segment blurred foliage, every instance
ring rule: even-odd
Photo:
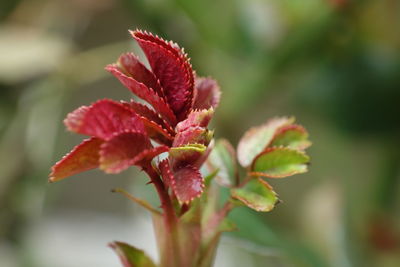
[[[211,75],[218,80],[223,91],[223,99],[214,122],[217,136],[224,136],[234,144],[249,126],[262,123],[267,118],[279,115],[296,115],[299,122],[307,127],[315,145],[309,150],[313,161],[309,174],[299,176],[287,182],[276,181],[273,185],[285,202],[265,216],[239,211],[231,215],[241,229],[234,236],[250,240],[261,246],[280,250],[283,266],[299,266],[398,266],[400,262],[400,169],[399,138],[400,66],[400,2],[393,0],[234,0],[167,0],[36,0],[3,0],[0,4],[0,127],[0,251],[5,243],[25,263],[27,253],[24,249],[24,234],[30,225],[56,210],[75,209],[95,209],[111,213],[122,208],[111,203],[98,191],[122,183],[93,173],[98,182],[90,197],[82,193],[79,188],[90,186],[90,180],[79,176],[63,195],[57,187],[45,188],[49,166],[79,140],[63,132],[62,118],[73,108],[100,98],[128,99],[129,95],[102,70],[106,64],[114,61],[121,52],[137,48],[127,34],[127,28],[144,28],[182,44],[191,56],[194,67],[200,75]],[[261,255],[253,255],[257,262],[263,262]],[[21,266],[34,266],[30,263]]]

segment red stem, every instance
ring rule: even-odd
[[[149,163],[149,166],[144,166],[144,170],[148,175],[150,177],[151,181],[155,186],[161,202],[161,206],[164,211],[166,223],[170,230],[172,230],[174,225],[176,224],[176,222],[177,218],[170,199],[167,191],[162,180],[161,180],[159,175],[151,165]]]

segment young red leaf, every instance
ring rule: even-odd
[[[220,101],[221,92],[219,86],[215,80],[211,78],[200,77],[195,80],[194,98],[193,103],[193,109],[208,109],[212,107],[214,109],[217,107]]]
[[[184,131],[189,128],[194,127],[201,127],[206,128],[208,125],[212,117],[214,112],[213,108],[208,109],[198,110],[191,111],[187,118],[177,124],[176,129],[177,132]]]
[[[308,133],[305,128],[299,125],[294,124],[292,125],[284,126],[277,131],[270,145],[271,147],[276,146],[283,146],[291,148],[296,149],[304,150],[305,149],[311,145],[311,141],[307,140],[308,136]]]
[[[113,136],[115,133],[127,131],[133,131],[145,133],[144,126],[140,118],[133,110],[118,102],[106,99],[95,102],[89,107],[83,107],[79,108],[68,115],[64,122],[69,130],[78,133],[95,137],[106,140]]]
[[[152,105],[155,110],[172,125],[176,125],[176,118],[168,103],[166,103],[164,99],[157,94],[153,89],[149,88],[144,84],[138,81],[133,78],[126,75],[122,72],[116,64],[111,64],[106,67],[106,70],[113,74],[119,81],[133,93],[140,98]]]
[[[249,129],[244,135],[241,139],[238,145],[238,160],[240,164],[244,167],[248,167],[253,161],[256,156],[260,153],[269,145],[273,138],[277,130],[282,127],[290,124],[294,122],[294,118],[288,118],[285,117],[281,118],[276,118],[269,121],[265,124],[260,126]]]
[[[251,167],[251,171],[256,175],[258,175],[273,178],[281,178],[289,176],[300,173],[306,172],[309,161],[309,157],[305,153],[301,151],[287,148],[283,147],[272,147],[267,149],[256,157]]]
[[[141,117],[143,123],[146,129],[147,135],[155,141],[161,144],[165,144],[170,145],[172,142],[174,138],[171,136],[169,132],[160,125],[155,122],[150,120],[145,117]]]
[[[126,75],[131,77],[137,81],[144,84],[149,88],[153,89],[160,97],[164,97],[163,91],[159,82],[152,72],[145,67],[139,60],[137,56],[132,53],[127,53],[120,56],[118,60],[118,64],[120,68]]]
[[[159,80],[161,85],[163,88],[167,101],[179,120],[183,119],[186,115],[191,106],[193,99],[193,89],[194,83],[193,72],[190,64],[184,53],[179,53],[180,50],[159,38],[149,34],[138,31],[133,31],[132,35],[141,47],[146,55],[153,72]]]
[[[126,243],[115,241],[117,242],[110,243],[109,245],[118,255],[124,267],[156,267],[156,266],[150,258],[150,257],[146,255],[144,251],[136,248]]]
[[[49,178],[49,182],[54,182],[73,175],[78,173],[92,169],[98,167],[99,163],[99,151],[103,141],[97,138],[91,138],[85,140],[80,144],[73,149],[70,153],[66,155],[58,162],[52,167],[52,171]]]
[[[198,169],[192,166],[188,165],[179,169],[173,173],[173,178],[171,186],[178,199],[182,203],[187,203],[191,201],[195,198],[201,195],[204,187],[203,180],[200,173]]]
[[[173,147],[183,146],[189,144],[202,144],[207,146],[211,140],[213,136],[213,132],[201,127],[192,127],[182,131],[178,132],[175,137],[173,143]]]
[[[143,151],[152,148],[149,139],[144,135],[140,133],[136,132],[124,132],[118,134],[114,136],[108,141],[104,143],[101,147],[100,154],[100,168],[104,171],[108,173],[119,173],[127,168],[132,165],[132,160],[137,156]]]
[[[170,125],[163,119],[152,109],[145,105],[131,100],[132,101],[128,103],[124,103],[127,105],[131,108],[139,115],[148,119],[149,120],[154,122],[159,125],[164,129],[168,131],[171,135],[175,134],[174,128],[173,130]]]
[[[273,209],[275,205],[278,201],[278,196],[273,190],[271,186],[266,182],[259,178],[249,179],[245,185],[239,188],[235,188],[231,189],[231,193],[232,197],[239,200],[247,206],[257,211],[267,212]]]

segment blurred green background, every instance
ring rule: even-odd
[[[154,198],[152,188],[144,186],[146,179],[135,169],[112,176],[93,170],[52,185],[46,184],[50,166],[83,138],[64,131],[62,120],[69,111],[102,98],[129,99],[130,94],[103,69],[106,64],[114,62],[121,53],[132,50],[140,54],[140,50],[128,35],[127,29],[146,29],[185,47],[198,74],[216,78],[222,87],[223,97],[213,122],[217,137],[226,137],[235,145],[245,130],[274,116],[293,115],[309,130],[313,144],[309,151],[312,161],[309,173],[271,182],[284,202],[268,214],[256,214],[243,208],[231,214],[241,231],[226,235],[221,243],[216,266],[400,266],[400,2],[394,0],[134,0],[1,0],[0,5],[0,266],[5,267],[23,266],[44,267],[119,266],[118,258],[106,246],[108,241],[123,240],[145,249],[155,258],[154,238],[148,214],[122,197],[109,193],[112,188],[123,187],[137,195],[150,199]]]

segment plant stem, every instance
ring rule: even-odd
[[[148,165],[143,168],[150,178],[152,182],[155,186],[160,199],[161,205],[164,212],[163,217],[163,221],[166,229],[159,229],[164,233],[160,233],[164,237],[159,239],[159,246],[161,254],[160,256],[161,258],[160,266],[165,267],[169,267],[182,266],[181,261],[179,237],[178,226],[178,219],[174,209],[172,205],[172,201],[164,184],[159,175],[152,165]]]
[[[177,218],[167,191],[159,175],[149,163],[149,166],[144,166],[144,170],[148,175],[150,177],[151,181],[155,186],[161,202],[161,206],[164,212],[166,225],[168,228],[168,230],[173,230],[175,223],[176,225]]]

